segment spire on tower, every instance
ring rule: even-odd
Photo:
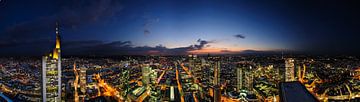
[[[55,43],[56,41],[55,49],[53,51],[53,58],[58,59],[59,58],[60,50],[60,44],[61,44],[59,32],[59,25],[57,21],[56,23],[56,29],[55,27],[56,33],[56,39]]]
[[[59,26],[57,21],[56,23],[56,28],[55,26],[56,35],[60,34],[59,33]]]
[[[59,29],[59,25],[57,21],[56,24],[56,49],[60,49],[60,40]]]

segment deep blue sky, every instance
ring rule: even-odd
[[[55,31],[55,22],[58,21],[60,25],[64,53],[70,55],[88,54],[103,55],[142,54],[176,54],[199,53],[239,53],[244,50],[263,50],[261,51],[281,50],[302,51],[308,53],[353,54],[357,54],[360,50],[358,45],[360,25],[359,3],[349,1],[345,2],[325,1],[280,1],[258,0],[245,1],[237,0],[165,0],[163,1],[139,0],[32,0],[1,0],[0,5],[0,55],[21,55],[25,54],[38,55],[44,53],[53,46]]]

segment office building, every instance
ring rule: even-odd
[[[287,82],[291,81],[295,81],[295,70],[294,59],[290,58],[286,58],[288,59],[285,59],[285,75],[284,73],[285,77],[285,81]]]
[[[52,52],[42,57],[42,98],[43,102],[61,102],[61,59],[60,46],[61,42],[60,41],[59,28],[57,22],[56,24],[56,42],[55,47]]]

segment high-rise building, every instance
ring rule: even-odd
[[[56,42],[55,47],[52,52],[42,57],[42,98],[43,102],[61,102],[61,61],[60,46],[61,42],[60,41],[59,28],[57,22],[56,24]]]
[[[220,61],[218,61],[215,63],[214,72],[214,91],[213,89],[214,93],[213,91],[214,95],[214,102],[219,102],[221,101],[221,97],[220,82]]]
[[[219,85],[215,85],[214,88],[214,102],[221,102],[221,90]]]
[[[80,67],[80,79],[79,77],[80,81],[80,84],[79,82],[81,94],[80,97],[84,98],[86,95],[86,87],[87,81],[86,83],[86,78],[87,74],[86,76],[87,68],[85,66],[81,66],[83,67]]]
[[[144,85],[149,85],[150,84],[150,80],[151,66],[150,68],[149,64],[144,64],[142,67],[142,81]]]
[[[215,85],[219,85],[220,83],[220,69],[221,65],[220,67],[220,61],[218,61],[215,63],[214,70],[214,78],[213,82],[214,80],[213,84]]]
[[[243,74],[245,74],[245,79],[244,83],[245,81],[244,85],[249,92],[252,92],[253,90],[253,84],[254,76],[252,72],[247,71]],[[251,66],[250,67],[251,69]]]
[[[294,59],[290,58],[286,58],[288,59],[285,59],[285,75],[284,73],[285,77],[285,81],[287,82],[291,81],[295,81],[295,70]]]
[[[236,71],[237,72],[236,76],[237,74],[237,90],[239,93],[240,89],[242,89],[243,85],[243,69],[240,67],[238,67]]]
[[[150,101],[153,102],[158,102],[160,97],[160,93],[158,88],[157,90],[156,81],[157,83],[157,76],[158,78],[157,73],[155,70],[151,70],[149,75],[150,79],[150,85],[149,83],[150,91],[150,96],[149,94],[150,98]]]
[[[194,69],[194,64],[195,66],[194,62],[195,56],[193,55],[189,55],[189,65],[188,70],[191,74],[193,67]]]
[[[73,85],[74,85],[74,102],[79,102],[79,97],[78,88],[79,84],[78,86],[79,82],[79,72],[77,70],[77,66],[75,62],[73,65],[74,76],[75,74],[74,78],[75,77]]]
[[[157,77],[157,72],[151,68],[149,64],[144,64],[142,67],[142,81],[144,85],[145,85],[147,90],[150,90],[150,94],[149,94],[151,102],[156,102],[160,99],[157,98],[160,98],[159,90],[158,90],[156,85],[157,79],[158,75]]]
[[[249,62],[241,62],[237,65],[236,74],[236,84],[237,90],[239,93],[240,89],[245,89],[249,91],[251,91],[253,88],[253,75],[252,71],[253,73],[252,65],[249,64]]]
[[[130,74],[128,66],[125,66],[125,68],[123,68],[121,74],[122,72],[120,79],[121,80],[120,83],[121,89],[123,90],[122,95],[124,98],[126,96],[130,89],[129,83],[128,79],[129,81],[130,75]]]

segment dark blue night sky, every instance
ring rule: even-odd
[[[344,2],[336,1],[281,1],[259,0],[244,1],[238,0],[170,0],[159,1],[143,0],[52,0],[0,0],[0,55],[40,55],[44,53],[54,45],[55,35],[55,21],[59,22],[62,39],[62,48],[65,55],[142,55],[153,54],[176,55],[193,53],[198,54],[205,54],[209,53],[220,54],[235,54],[250,50],[265,51],[297,51],[307,53],[334,54],[357,54],[360,50],[359,42],[360,36],[360,3],[349,1]]]

